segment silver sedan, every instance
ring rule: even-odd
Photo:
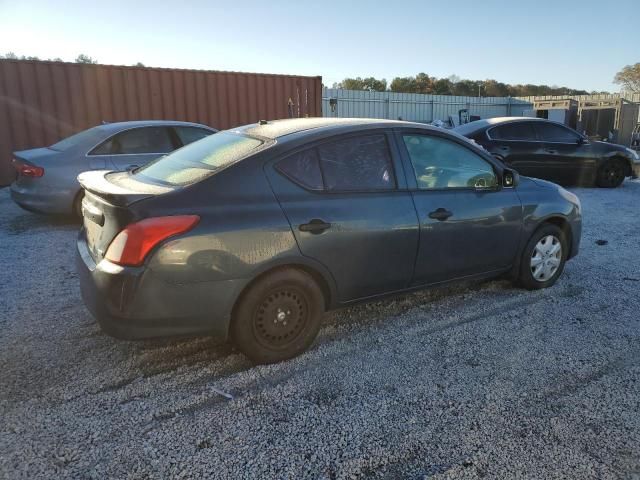
[[[100,125],[73,135],[49,147],[13,152],[13,164],[17,171],[17,177],[11,186],[11,194],[14,201],[24,209],[42,213],[79,214],[82,197],[82,190],[77,180],[77,176],[84,171],[109,169],[118,170],[130,170],[145,164],[176,149],[212,134],[217,131],[205,125],[185,122],[167,121],[127,121]]]

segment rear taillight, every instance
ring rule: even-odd
[[[44,168],[32,165],[27,164],[21,161],[14,158],[12,163],[19,175],[26,177],[42,177],[44,174]]]
[[[129,225],[116,236],[107,250],[105,258],[114,263],[125,266],[141,266],[147,254],[160,242],[172,236],[186,232],[195,227],[199,220],[199,216],[193,215],[186,216],[172,216],[148,218]]]

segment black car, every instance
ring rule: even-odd
[[[523,117],[503,117],[476,121],[457,127],[455,131],[473,140],[497,158],[523,175],[549,180],[564,185],[596,185],[602,187],[618,187],[626,177],[636,178],[640,173],[640,161],[637,152],[623,146],[599,141],[592,141],[562,124],[542,119]]]
[[[84,228],[77,241],[77,262],[84,301],[106,332],[125,339],[181,334],[214,334],[231,338],[246,355],[258,362],[274,362],[299,354],[314,341],[324,311],[396,293],[463,279],[488,278],[506,274],[528,289],[550,287],[562,273],[565,261],[577,255],[581,234],[581,206],[576,196],[552,183],[519,176],[466,138],[440,129],[407,122],[323,118],[263,122],[219,133],[186,146],[134,172],[85,172],[78,177],[87,193],[83,202]]]

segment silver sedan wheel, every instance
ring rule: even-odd
[[[532,275],[535,280],[541,282],[545,282],[552,278],[560,266],[562,259],[562,245],[559,239],[553,235],[547,235],[539,240],[532,253],[530,265]]]

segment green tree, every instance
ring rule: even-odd
[[[430,77],[426,73],[422,72],[417,74],[415,78],[416,93],[428,94],[432,94],[434,90],[434,82],[435,78]]]
[[[452,84],[450,80],[446,78],[436,79],[433,83],[433,93],[440,95],[452,95]]]
[[[87,55],[81,53],[76,57],[75,62],[75,63],[88,64],[96,64],[99,62],[98,61]]]
[[[459,81],[453,85],[452,94],[459,96],[478,96],[478,82],[473,81],[464,79]]]
[[[386,79],[381,79],[379,80],[373,77],[369,77],[365,78],[358,77],[356,78],[346,78],[338,84],[338,88],[341,88],[351,90],[383,91],[387,90],[387,83]]]
[[[509,90],[507,85],[503,83],[499,82],[495,80],[484,80],[481,91],[482,95],[490,97],[502,97],[509,96]]]
[[[636,93],[640,92],[640,63],[637,63],[633,65],[627,65],[620,71],[615,75],[614,79],[614,83],[622,85],[625,90]]]
[[[397,77],[392,80],[390,86],[390,90],[394,92],[405,93],[415,93],[417,89],[416,81],[415,77]]]

